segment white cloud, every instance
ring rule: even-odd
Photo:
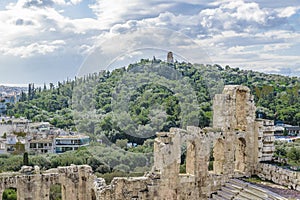
[[[176,1],[170,1],[156,0],[150,1],[132,0],[128,1],[118,0],[110,1],[112,0],[97,0],[97,3],[90,6],[101,21],[104,26],[108,28],[110,26],[114,24],[122,23],[126,23],[126,21],[131,20],[140,20],[146,18],[150,18],[154,16],[158,16],[161,13],[166,11],[172,7],[176,5]]]
[[[293,44],[287,43],[279,43],[277,44],[272,44],[264,45],[263,50],[264,51],[266,52],[275,51],[289,49],[292,45]]]
[[[9,55],[18,56],[22,58],[27,58],[36,55],[45,55],[51,53],[60,49],[62,49],[65,44],[65,42],[61,40],[55,40],[55,41],[48,43],[48,41],[45,41],[32,43],[26,46],[19,46],[15,47],[7,46],[1,46],[0,49],[1,54],[5,55]]]
[[[267,0],[217,0],[213,1],[205,0],[194,0],[190,1],[176,0],[172,1],[160,0],[147,1],[143,0],[132,0],[128,1],[120,0],[97,0],[89,5],[92,10],[87,16],[74,19],[67,17],[70,12],[76,12],[72,9],[80,9],[88,4],[81,0],[20,0],[15,4],[10,4],[6,10],[0,11],[0,51],[2,55],[10,55],[29,59],[33,59],[41,55],[45,57],[58,54],[66,55],[87,55],[104,41],[105,47],[101,49],[107,57],[113,59],[121,53],[129,49],[152,47],[156,47],[167,50],[171,50],[196,62],[209,62],[209,58],[201,58],[207,50],[213,61],[222,64],[231,64],[237,66],[253,66],[268,65],[275,69],[287,62],[291,67],[296,64],[297,50],[300,45],[300,37],[299,28],[292,17],[299,13],[299,7],[291,2],[294,0],[286,0],[280,3],[275,1],[271,3]],[[82,9],[87,13],[88,8]],[[157,28],[151,31],[152,26]]]
[[[242,2],[239,3],[241,4],[235,5],[237,6],[232,8],[237,10],[236,11],[236,12],[232,14],[239,20],[253,21],[261,24],[265,23],[265,19],[267,15],[267,12],[261,9],[257,3],[248,3],[246,4]],[[225,8],[227,7],[225,6],[224,6]]]
[[[76,5],[82,2],[82,0],[19,0],[15,5],[20,8],[28,8],[32,7],[41,8],[48,7],[52,7],[56,5],[64,6],[67,5]],[[15,4],[11,4],[10,7],[14,5]]]
[[[297,10],[299,10],[299,7],[293,7],[289,6],[289,7],[278,9],[278,16],[283,18],[287,18],[292,16],[292,15],[296,14]]]
[[[60,5],[64,5],[67,3],[63,0],[19,0],[16,4],[17,7],[22,8],[26,8],[35,7],[40,8],[47,7],[51,7],[56,4]]]
[[[82,0],[70,0],[70,4],[71,3],[74,5],[78,4],[82,2]]]
[[[209,52],[213,61],[224,64],[231,64],[237,66],[254,65],[252,66],[269,65],[274,69],[284,65],[294,65],[297,58],[290,49],[294,48],[294,43],[299,44],[299,33],[287,26],[283,27],[287,22],[283,20],[283,14],[279,15],[278,13],[288,13],[292,8],[282,8],[278,5],[271,6],[278,8],[276,11],[265,6],[260,6],[260,2],[236,1],[225,0],[227,1],[219,1],[210,8],[204,9],[197,14],[192,15],[177,13],[161,10],[157,7],[156,9],[160,11],[158,15],[148,16],[142,19],[132,19],[130,13],[133,13],[134,6],[130,5],[126,8],[116,15],[112,14],[111,18],[116,24],[110,29],[113,34],[124,34],[130,30],[133,31],[138,28],[149,27],[155,27],[168,28],[179,31],[191,37],[197,43]],[[176,48],[177,52],[181,47],[181,50],[189,48],[185,45]],[[134,9],[144,9],[138,6]],[[284,14],[285,18],[290,16]],[[135,1],[131,3],[137,5]],[[163,44],[168,47],[167,43]],[[124,18],[120,19],[122,15]],[[197,56],[190,56],[195,58]]]
[[[45,55],[48,53],[54,53],[60,50],[61,46],[65,46],[66,52],[79,52],[75,49],[80,47],[83,43],[91,42],[89,38],[92,35],[96,34],[101,28],[99,21],[89,18],[71,19],[65,16],[54,8],[46,6],[50,1],[30,0],[21,0],[16,4],[11,6],[6,10],[0,11],[0,32],[1,36],[0,40],[1,52],[6,55],[20,56],[22,58],[41,55]],[[59,0],[52,1],[50,2],[58,3],[63,3],[63,1]],[[24,7],[29,1],[33,5],[26,7]],[[40,5],[40,7],[32,6],[35,5]],[[72,3],[79,3],[79,1],[74,2]],[[65,44],[60,43],[64,41]]]

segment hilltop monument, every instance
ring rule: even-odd
[[[174,63],[173,54],[171,51],[169,53],[168,51],[167,58],[167,63]]]

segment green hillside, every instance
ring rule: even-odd
[[[144,139],[139,136],[137,132],[146,134],[157,130],[166,131],[171,127],[184,127],[188,125],[197,125],[201,127],[209,126],[212,118],[212,111],[211,107],[213,95],[220,92],[225,84],[240,84],[249,86],[255,98],[255,102],[257,106],[257,114],[265,118],[283,121],[288,124],[299,125],[300,121],[300,83],[299,78],[265,74],[252,71],[241,70],[237,68],[226,67],[185,63],[168,64],[158,60],[147,60],[143,59],[139,62],[110,72],[106,71],[71,80],[60,82],[55,87],[53,83],[47,88],[35,88],[33,84],[29,84],[28,94],[23,93],[20,102],[15,105],[10,106],[7,115],[23,116],[34,121],[48,121],[55,126],[62,128],[66,128],[97,135],[106,135],[113,143],[117,139],[125,139],[142,144]],[[125,134],[129,132],[137,134]]]

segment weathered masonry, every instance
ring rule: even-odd
[[[37,167],[31,169],[28,167],[23,168],[23,172],[17,173],[2,173],[0,176],[0,194],[2,199],[2,194],[5,189],[12,188],[16,188],[18,200],[49,200],[51,186],[57,184],[61,186],[62,196],[62,200],[91,200],[94,192],[93,188],[93,184],[95,177],[92,173],[91,167],[86,165],[81,166],[77,166],[73,165],[68,167],[61,167],[49,170],[41,173]]]
[[[248,87],[232,85],[225,87],[223,93],[215,96],[213,107],[214,112],[213,119],[213,127],[204,128],[194,127],[189,127],[185,130],[173,128],[168,132],[157,133],[154,145],[154,165],[152,170],[143,177],[129,178],[114,178],[110,185],[106,185],[104,179],[97,178],[93,175],[90,166],[75,166],[53,169],[43,173],[38,172],[28,175],[13,174],[7,175],[2,174],[0,180],[0,192],[9,187],[17,188],[19,199],[36,199],[49,200],[50,185],[58,183],[62,185],[63,200],[75,199],[82,200],[124,200],[140,199],[159,200],[186,199],[190,200],[207,199],[231,180],[231,184],[237,183],[236,178],[257,174],[266,179],[272,179],[269,174],[277,174],[271,172],[276,169],[259,162],[271,160],[273,155],[274,129],[273,122],[268,120],[256,119],[255,114],[256,108]],[[286,185],[294,189],[300,190],[300,179],[290,181],[290,177],[300,177],[299,172],[289,173],[289,178],[283,178]],[[186,147],[186,166],[185,173],[180,173],[180,167],[182,151],[182,146]],[[285,176],[285,171],[280,176]],[[213,157],[213,161],[209,158]]]
[[[207,199],[227,182],[235,178],[253,175],[257,172],[257,168],[260,161],[271,161],[274,149],[273,143],[274,139],[273,133],[274,129],[273,122],[268,120],[256,119],[255,114],[256,109],[253,98],[248,87],[242,86],[231,85],[225,87],[223,94],[216,95],[214,99],[214,106],[213,127],[201,129],[197,127],[189,127],[185,130],[173,128],[168,132],[157,133],[157,137],[154,145],[154,163],[153,170],[144,177],[138,178],[117,178],[112,181],[111,185],[105,185],[104,181],[98,181],[97,199],[155,199],[159,200],[180,199]],[[180,172],[181,155],[182,145],[186,145],[186,173],[182,174]],[[210,155],[212,154],[214,158],[212,171],[209,169]]]

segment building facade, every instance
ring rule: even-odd
[[[84,146],[88,146],[90,142],[90,140],[89,136],[81,135],[62,135],[60,136],[59,136],[54,139],[55,149],[55,153],[63,153],[67,151],[77,150],[79,148]]]

